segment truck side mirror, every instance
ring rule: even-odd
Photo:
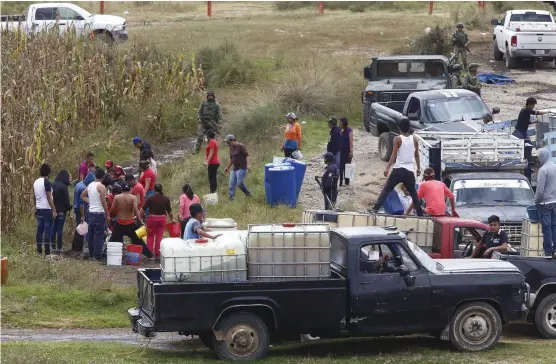
[[[85,20],[83,16],[79,15],[77,15],[75,20],[76,20],[80,21]]]
[[[408,277],[410,275],[410,271],[408,267],[402,264],[402,265],[399,266],[399,273],[401,277]]]
[[[499,21],[496,19],[492,19],[491,21],[491,25],[496,26],[501,25]]]
[[[498,107],[494,107],[492,110],[492,114],[499,114],[500,112],[500,108]]]
[[[371,80],[372,73],[371,71],[371,67],[369,66],[365,67],[364,68],[364,78],[368,80]]]

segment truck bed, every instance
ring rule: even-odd
[[[248,306],[247,310],[254,307],[273,313],[276,331],[282,331],[303,333],[308,332],[329,332],[340,331],[341,321],[345,316],[347,300],[346,280],[339,276],[326,280],[299,281],[259,282],[225,283],[167,283],[161,281],[161,269],[139,269],[137,274],[138,284],[138,309],[140,316],[138,327],[140,332],[182,332],[186,334],[194,334],[210,331],[223,313],[230,308],[242,310],[242,306]]]

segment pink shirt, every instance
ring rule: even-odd
[[[86,177],[89,172],[88,163],[85,161],[84,161],[80,164],[79,171],[79,175],[83,175],[84,177],[82,178]]]
[[[198,196],[194,195],[193,199],[191,200],[184,194],[183,193],[180,197],[179,206],[180,211],[179,216],[181,220],[183,220],[189,217],[190,217],[190,213],[189,208],[191,205],[196,203],[199,204],[200,200]]]
[[[453,194],[446,186],[443,182],[435,180],[430,180],[428,181],[422,182],[419,186],[417,193],[419,199],[424,199],[426,203],[425,213],[426,213],[432,216],[446,216],[446,209],[445,196],[451,199],[455,198]]]

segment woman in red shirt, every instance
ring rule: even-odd
[[[149,168],[149,161],[141,161],[139,164],[139,168],[140,174],[139,183],[144,187],[145,193],[145,201],[149,197],[155,193],[154,188],[156,181],[157,177],[153,170]],[[145,208],[145,214],[148,215],[148,208]]]
[[[208,176],[210,189],[210,193],[215,193],[217,189],[217,171],[220,165],[218,155],[219,145],[215,138],[215,132],[211,130],[207,131],[208,144],[206,150],[206,160],[204,165],[208,167]]]

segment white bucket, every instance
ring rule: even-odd
[[[117,242],[108,242],[107,245],[107,265],[122,265],[122,259],[123,243]]]
[[[346,164],[345,167],[345,178],[348,179],[353,179],[355,174],[355,164],[353,163],[351,164]]]

